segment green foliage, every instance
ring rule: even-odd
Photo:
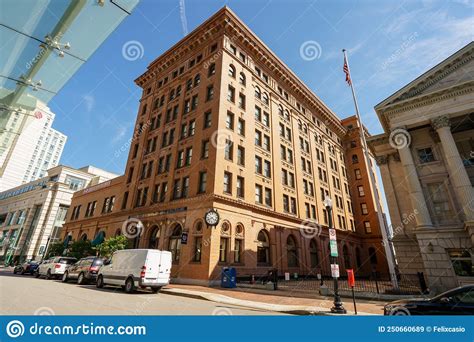
[[[58,242],[50,245],[48,252],[48,253],[46,256],[46,258],[48,258],[56,256],[60,256],[62,255],[64,250],[64,246],[63,242]]]
[[[104,242],[96,247],[99,251],[99,255],[105,257],[110,257],[115,251],[120,250],[126,249],[128,245],[128,238],[122,235],[120,235],[120,236],[107,238]]]
[[[86,241],[80,240],[72,243],[69,248],[68,255],[69,256],[74,257],[77,259],[83,258],[88,256],[95,255],[96,253],[95,249],[91,246],[91,241],[87,240]]]

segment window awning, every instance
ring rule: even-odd
[[[105,238],[105,233],[104,231],[100,231],[96,236],[94,239],[91,243],[92,246],[96,246],[99,245],[104,242]]]
[[[69,243],[72,239],[72,235],[70,235],[68,234],[65,238],[63,242],[64,249],[65,248],[67,248],[69,244]]]

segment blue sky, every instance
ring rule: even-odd
[[[350,90],[344,80],[342,48],[348,49],[351,70],[364,123],[374,135],[382,131],[373,107],[394,92],[474,39],[474,2],[470,0],[418,1],[364,0],[360,1],[300,0],[142,0],[132,13],[104,43],[49,104],[56,116],[54,127],[69,136],[61,161],[62,164],[79,167],[89,164],[122,174],[128,153],[127,141],[131,138],[141,90],[133,81],[145,71],[148,64],[223,6],[227,4],[260,38],[285,63],[341,118],[355,114]],[[138,41],[143,47],[143,55],[132,61],[123,57],[122,47],[129,41]],[[301,55],[301,47],[310,44],[316,47],[314,56]]]

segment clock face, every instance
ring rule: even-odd
[[[207,212],[205,216],[205,220],[207,224],[207,225],[214,226],[219,222],[219,217],[218,213],[214,210],[211,210]]]

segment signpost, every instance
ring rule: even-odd
[[[339,265],[337,264],[331,264],[331,274],[333,278],[339,278],[340,274],[339,273]]]
[[[355,284],[355,278],[353,269],[347,269],[347,273],[348,285],[351,287],[353,300],[354,306],[355,315],[357,315],[357,310],[356,305],[354,288]]]

